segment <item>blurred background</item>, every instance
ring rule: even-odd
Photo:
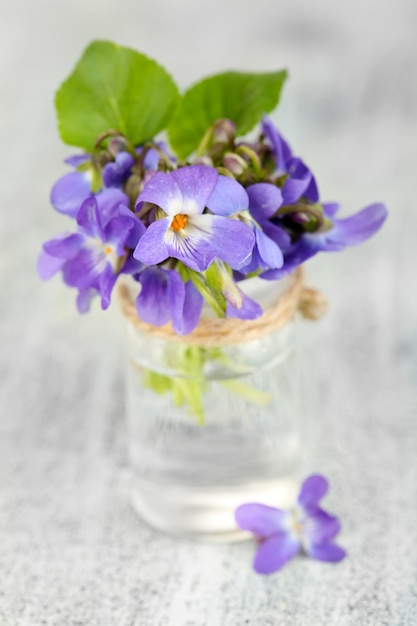
[[[259,0],[255,2],[170,0],[70,0],[0,0],[0,199],[1,203],[0,242],[0,385],[2,414],[0,428],[0,624],[34,626],[41,624],[160,625],[312,624],[409,625],[417,624],[416,583],[417,438],[415,428],[417,365],[417,294],[416,290],[417,184],[417,3],[413,0],[366,0],[337,3],[331,0]],[[54,93],[92,39],[107,39],[140,50],[166,67],[182,89],[202,77],[228,69],[258,71],[288,68],[290,76],[274,119],[296,153],[304,158],[316,175],[323,200],[340,200],[347,215],[375,201],[385,201],[391,214],[380,234],[357,249],[315,258],[308,266],[309,282],[323,291],[331,305],[323,322],[302,326],[301,366],[303,371],[305,432],[308,436],[304,470],[327,473],[333,486],[330,502],[345,522],[345,544],[351,556],[336,571],[300,561],[278,576],[265,580],[250,574],[251,546],[213,547],[189,545],[161,536],[136,520],[126,500],[127,468],[123,414],[123,333],[116,305],[103,314],[96,305],[88,316],[80,317],[75,308],[75,294],[56,280],[41,284],[34,268],[41,243],[66,228],[66,220],[49,206],[50,187],[67,169],[61,161],[75,150],[59,142],[53,103]]]

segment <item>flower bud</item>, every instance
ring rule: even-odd
[[[232,273],[230,269],[223,261],[216,259],[209,267],[206,273],[206,279],[211,289],[215,291],[219,290],[227,301],[236,309],[240,309],[243,304],[243,294],[241,290],[234,281]]]
[[[116,136],[118,137],[113,137],[110,141],[107,148],[113,157],[116,157],[119,152],[122,152],[127,150],[127,144],[125,138],[121,136]]]
[[[129,197],[133,201],[135,201],[141,189],[141,177],[137,174],[131,174],[127,180],[125,186],[125,192]]]
[[[108,150],[101,150],[98,157],[98,161],[101,167],[103,167],[108,163],[112,162],[113,161],[113,157]]]
[[[228,277],[228,279],[224,281],[222,292],[227,301],[236,309],[240,309],[243,305],[243,300],[244,296],[241,290],[234,281],[232,277]]]
[[[219,119],[214,123],[213,128],[213,143],[224,143],[228,144],[234,141],[236,131],[236,127],[234,123],[230,120],[226,119]]]
[[[213,167],[213,162],[209,155],[203,155],[198,157],[193,161],[193,165],[207,165],[205,166]]]
[[[223,161],[224,168],[227,168],[230,172],[236,176],[241,176],[247,168],[247,162],[240,156],[234,153],[228,152],[224,155]]]

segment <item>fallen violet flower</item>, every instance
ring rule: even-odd
[[[253,565],[255,572],[263,574],[269,574],[279,570],[291,559],[301,551],[315,559],[328,562],[337,562],[343,559],[346,554],[345,550],[333,542],[341,527],[338,519],[324,511],[319,505],[319,501],[328,491],[328,482],[322,475],[312,475],[303,482],[295,508],[290,511],[284,511],[267,505],[255,503],[243,504],[236,509],[235,518],[238,526],[243,530],[252,531],[259,542]]]

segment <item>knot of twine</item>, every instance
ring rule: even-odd
[[[211,347],[225,345],[234,345],[258,339],[280,328],[290,321],[298,310],[305,319],[316,320],[323,316],[327,306],[327,302],[321,293],[313,289],[305,287],[303,283],[303,272],[301,268],[297,268],[291,276],[291,282],[288,288],[279,298],[276,303],[264,311],[262,316],[254,320],[243,320],[232,318],[201,318],[199,324],[191,333],[184,335],[177,334],[173,329],[171,323],[161,326],[155,326],[140,319],[130,295],[128,287],[123,284],[119,285],[118,292],[122,313],[133,326],[143,332],[162,339],[206,347]]]

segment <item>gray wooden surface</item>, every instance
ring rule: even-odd
[[[1,391],[0,450],[0,626],[288,626],[414,626],[417,622],[417,461],[416,412],[417,340],[416,250],[417,228],[417,65],[415,0],[290,1],[260,0],[252,4],[228,2],[97,0],[0,0],[0,197],[1,201],[0,308],[0,387]],[[104,314],[96,306],[90,316],[77,316],[73,294],[57,280],[42,285],[35,274],[35,261],[41,242],[63,229],[65,220],[53,212],[48,203],[49,188],[64,169],[61,160],[72,151],[60,145],[55,128],[52,94],[86,44],[94,38],[107,38],[141,49],[167,66],[183,87],[205,74],[228,68],[264,71],[287,65],[292,73],[276,118],[290,140],[316,172],[324,199],[341,199],[349,213],[374,200],[385,200],[391,215],[382,233],[363,247],[311,261],[308,277],[329,297],[331,308],[322,323],[301,325],[299,358],[303,373],[303,412],[305,447],[301,476],[317,470],[330,477],[331,489],[326,506],[343,518],[342,542],[350,556],[336,567],[300,558],[276,575],[265,578],[253,574],[250,567],[254,546],[250,543],[225,546],[188,543],[158,534],[136,518],[127,500],[128,476],[123,398],[124,349],[122,327],[116,307]]]

